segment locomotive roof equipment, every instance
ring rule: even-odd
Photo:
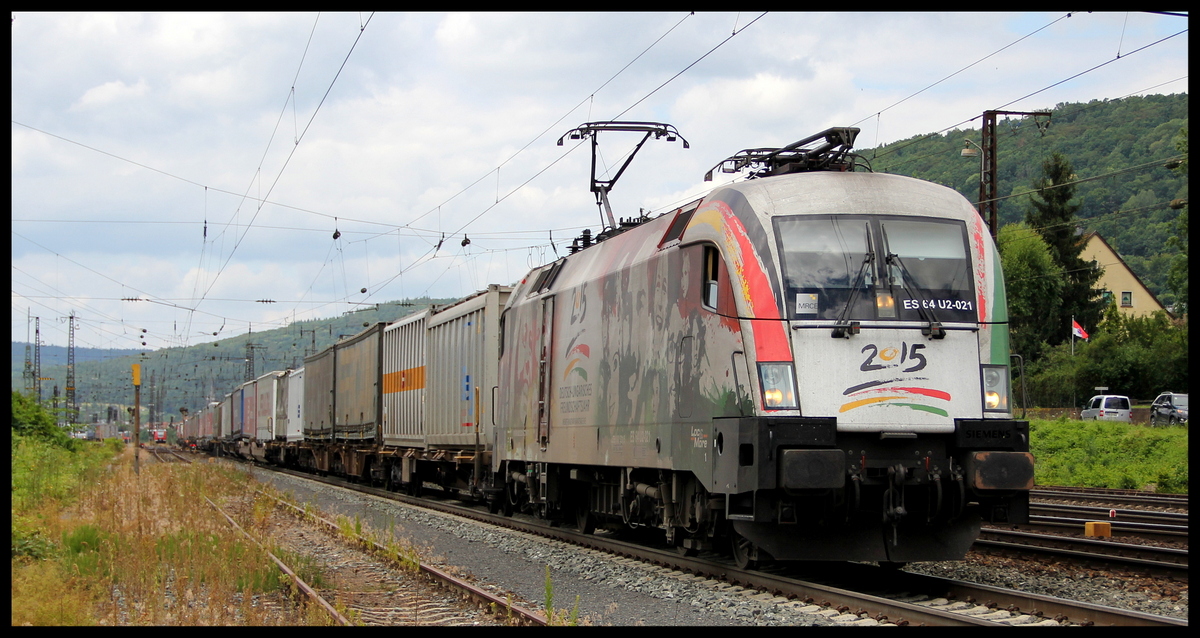
[[[854,167],[854,160],[857,156],[849,153],[860,129],[852,127],[834,127],[780,148],[767,148],[745,149],[719,163],[705,174],[704,181],[712,181],[712,173],[719,168],[724,173],[736,173],[749,165],[753,169],[748,178],[765,177],[790,173],[819,170],[852,171]],[[819,141],[823,143],[812,148],[802,148]]]
[[[612,212],[607,195],[645,142],[653,135],[656,140],[666,137],[666,141],[672,142],[678,139],[682,141],[684,150],[690,148],[689,144],[679,133],[673,125],[654,122],[626,121],[587,122],[569,131],[557,140],[557,145],[562,147],[564,139],[579,140],[588,136],[592,137],[591,192],[595,193],[598,207],[602,207],[607,219],[607,228],[617,228],[617,224]],[[644,136],[627,158],[615,175],[610,180],[597,180],[596,175],[596,161],[598,142],[597,136],[600,131],[614,131],[645,132]]]

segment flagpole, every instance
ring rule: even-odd
[[[1071,356],[1074,357],[1074,346],[1075,332],[1074,328],[1075,322],[1073,314],[1071,318],[1072,319],[1071,334]]]

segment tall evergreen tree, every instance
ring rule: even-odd
[[[1076,222],[1076,216],[1081,204],[1071,202],[1075,195],[1074,174],[1070,163],[1064,155],[1056,151],[1042,163],[1042,176],[1032,182],[1036,193],[1030,197],[1030,206],[1026,212],[1026,223],[1040,234],[1047,244],[1056,263],[1064,270],[1064,282],[1060,305],[1056,312],[1047,313],[1045,319],[1053,327],[1047,341],[1048,345],[1056,345],[1070,339],[1072,317],[1087,329],[1093,329],[1099,322],[1106,306],[1096,285],[1103,272],[1094,261],[1085,261],[1079,257],[1085,246],[1085,239]]]

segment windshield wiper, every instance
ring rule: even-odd
[[[846,317],[852,307],[860,285],[865,277],[868,267],[873,265],[875,258],[869,225],[868,223],[865,227],[865,234],[867,245],[867,250],[859,271],[852,285],[850,294],[846,304],[838,318],[831,334],[831,338],[848,338],[852,335],[859,333],[860,324],[856,321],[846,321]]]
[[[911,298],[917,299],[918,305],[918,311],[923,320],[927,321],[928,325],[922,328],[922,334],[935,339],[941,339],[945,337],[946,333],[933,310],[933,304],[929,303],[915,280],[910,274],[899,255],[890,251],[890,242],[887,235],[886,225],[881,224],[882,235],[885,243],[886,265],[890,267],[893,263],[900,268],[901,276],[901,285]],[[889,288],[894,288],[894,283],[889,269],[887,273]],[[908,285],[911,279],[913,286]]]

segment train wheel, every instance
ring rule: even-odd
[[[733,558],[737,566],[741,569],[757,569],[759,562],[756,558],[751,558],[751,556],[756,556],[756,548],[752,542],[739,534],[731,528],[730,531],[730,541]]]
[[[579,531],[584,534],[594,534],[596,526],[594,517],[591,514],[590,509],[586,503],[580,503],[576,509],[576,526]]]

